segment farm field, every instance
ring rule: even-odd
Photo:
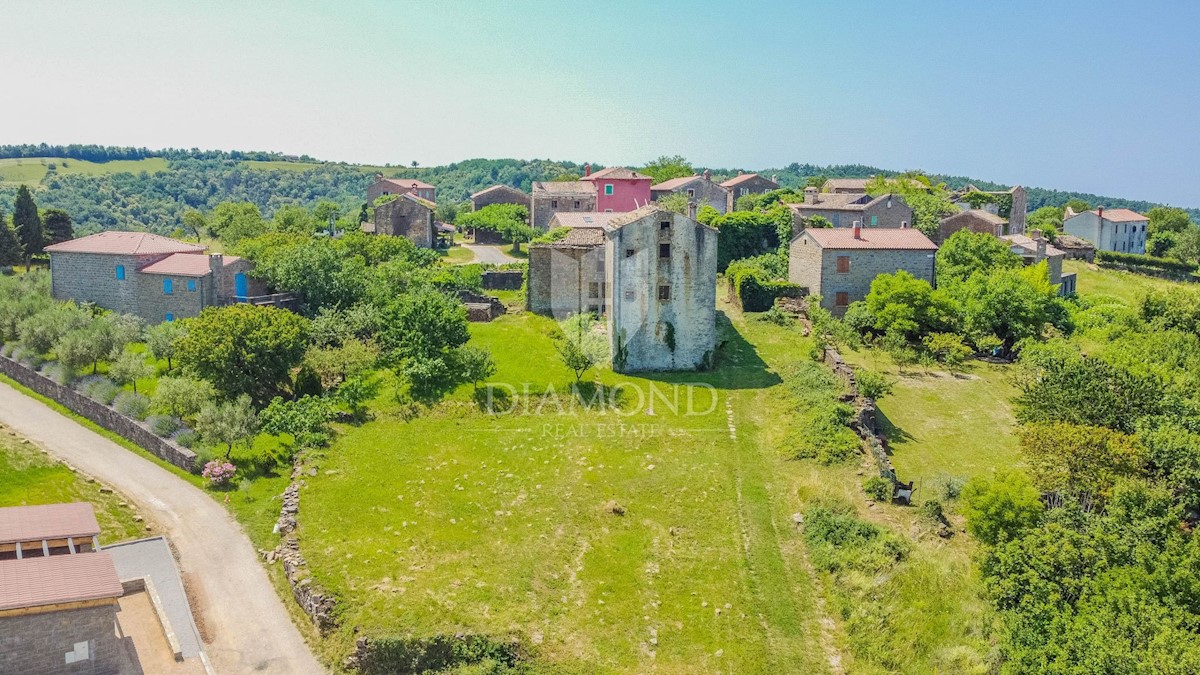
[[[343,602],[342,627],[321,645],[329,662],[341,661],[357,636],[428,636],[461,633],[501,639],[519,635],[534,649],[537,672],[821,672],[852,665],[852,672],[881,672],[893,666],[921,670],[948,663],[947,654],[983,654],[977,615],[987,609],[976,591],[965,540],[949,550],[922,543],[882,586],[862,587],[852,580],[814,571],[792,515],[823,499],[862,504],[857,462],[833,467],[791,459],[783,449],[792,410],[780,377],[807,358],[806,340],[797,331],[739,317],[725,329],[726,359],[714,372],[633,377],[599,369],[586,377],[625,397],[621,412],[584,412],[570,395],[520,399],[515,414],[486,415],[473,403],[469,385],[433,411],[406,422],[381,397],[376,422],[345,428],[303,491],[299,535],[314,578]],[[533,392],[563,394],[575,378],[558,362],[550,336],[552,321],[519,312],[472,328],[472,343],[492,349],[499,371],[490,381]],[[914,516],[898,506],[867,512],[863,515],[904,531],[913,531]],[[691,382],[713,387],[692,389],[693,414],[687,410],[688,389],[680,389],[677,411],[671,386]],[[930,583],[951,589],[934,600],[922,595]],[[864,594],[883,594],[863,616]],[[883,618],[890,626],[884,633],[869,625]],[[664,394],[649,407],[652,388]]]
[[[149,158],[138,160],[116,160],[102,163],[98,163],[75,159],[53,158],[10,158],[0,160],[0,182],[36,185],[46,176],[50,164],[55,164],[58,175],[78,174],[87,175],[96,175],[122,173],[138,173],[144,171],[151,173],[167,170],[167,160],[163,158]]]

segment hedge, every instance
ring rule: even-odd
[[[739,260],[730,264],[726,271],[726,278],[729,285],[731,299],[737,302],[743,311],[758,312],[769,310],[774,304],[775,299],[779,297],[797,297],[803,294],[803,289],[797,284],[771,279],[767,272],[760,267],[747,260]]]
[[[1149,268],[1182,274],[1191,274],[1197,272],[1198,264],[1171,259],[1138,254],[1117,252],[1100,250],[1096,252],[1096,261],[1100,263],[1118,264],[1133,267]]]

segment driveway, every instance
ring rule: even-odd
[[[509,255],[503,250],[510,247],[509,245],[495,246],[468,244],[463,243],[462,246],[474,254],[476,258],[471,262],[482,263],[497,264],[497,265],[516,262],[521,262],[522,260]]]
[[[152,462],[116,444],[52,410],[44,404],[0,383],[0,421],[48,450],[53,455],[119,490],[145,514],[155,519],[177,548],[183,573],[197,585],[195,612],[211,641],[205,649],[217,674],[269,673],[304,674],[324,672],[299,633],[243,531],[222,506],[199,489]]]

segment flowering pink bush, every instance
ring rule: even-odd
[[[217,486],[222,485],[232,478],[236,470],[236,466],[227,461],[213,460],[206,463],[202,472],[202,476],[210,481],[210,485]]]

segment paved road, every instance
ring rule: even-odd
[[[503,264],[522,261],[509,255],[500,247],[494,246],[467,244],[462,244],[463,247],[473,252],[475,256],[474,262],[480,263]],[[508,248],[510,245],[503,245],[503,248]]]
[[[217,674],[267,673],[303,674],[324,672],[297,630],[243,531],[221,505],[195,487],[166,470],[61,415],[39,402],[0,382],[0,421],[47,449],[50,453],[117,489],[160,524],[178,550],[182,571],[199,586],[196,610],[213,642],[205,647]]]

